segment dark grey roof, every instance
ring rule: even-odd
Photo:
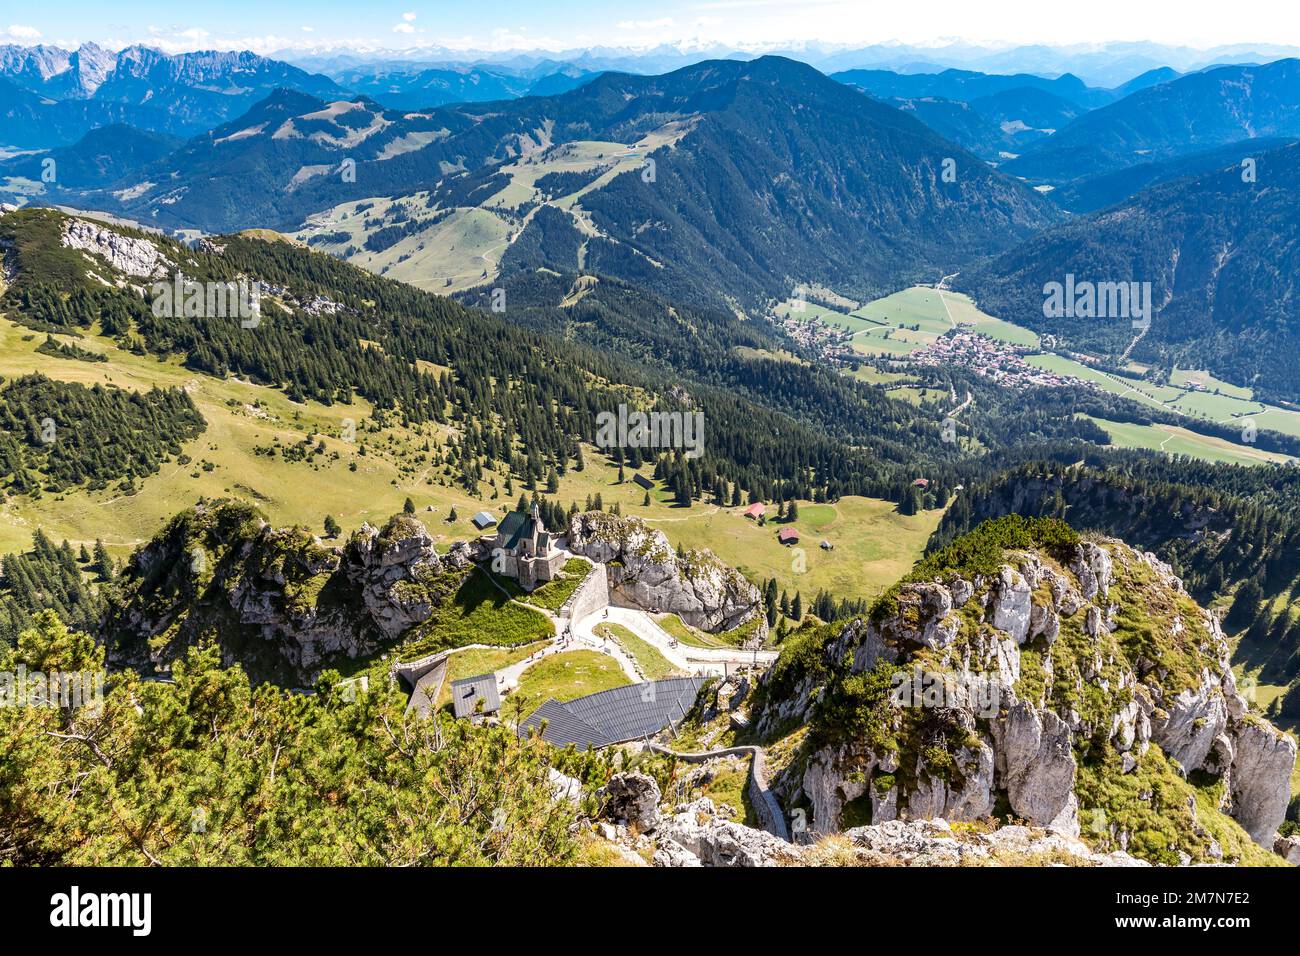
[[[482,713],[487,714],[496,712],[500,707],[500,700],[495,673],[490,673],[452,681],[451,694],[453,707],[456,718],[471,716],[477,712],[477,701],[483,700]]]
[[[554,745],[563,746],[573,742],[581,749],[604,746],[612,743],[603,732],[585,721],[571,710],[567,704],[548,699],[522,724],[522,729],[526,732],[546,722],[546,729],[542,737]]]
[[[419,716],[428,717],[432,712],[446,675],[447,663],[445,659],[438,663],[418,679],[415,684],[407,708],[407,712],[415,711]]]
[[[639,473],[633,475],[633,481],[640,486],[648,490],[654,487],[652,480]]]
[[[527,732],[547,722],[542,738],[557,746],[572,744],[583,750],[622,742],[658,733],[672,722],[678,722],[690,710],[700,689],[708,679],[701,677],[681,677],[624,686],[586,696],[564,703],[549,699],[521,725],[521,732]]]
[[[504,517],[498,525],[496,546],[507,549],[511,549],[516,547],[520,539],[531,535],[531,516],[525,512],[513,510]]]

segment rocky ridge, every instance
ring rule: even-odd
[[[468,545],[459,542],[439,555],[426,528],[412,516],[396,515],[381,530],[364,523],[343,546],[330,546],[300,529],[275,529],[248,506],[219,502],[200,505],[176,517],[162,533],[134,555],[123,576],[123,596],[110,609],[107,624],[110,660],[114,665],[163,670],[189,645],[216,626],[227,663],[239,662],[257,678],[298,685],[308,684],[331,663],[373,654],[432,617],[436,605],[455,591],[472,562]]]
[[[150,279],[161,277],[174,267],[155,243],[143,238],[133,237],[89,220],[70,218],[63,223],[62,244],[66,247],[98,256],[107,262],[114,272],[135,278]]]
[[[876,825],[896,820],[972,821],[999,815],[1165,863],[1258,857],[1240,831],[1269,850],[1286,809],[1297,743],[1254,714],[1238,691],[1218,619],[1192,602],[1167,564],[1111,539],[1082,540],[1057,557],[1035,550],[1008,552],[1001,566],[971,575],[952,572],[902,585],[891,608],[876,619],[852,622],[830,638],[806,672],[781,675],[781,692],[763,694],[753,720],[760,736],[771,736],[797,722],[812,723],[806,744],[773,784],[789,810],[802,808],[813,831],[828,835],[865,819]],[[934,698],[921,700],[921,684]]]
[[[734,812],[703,796],[686,803],[661,807],[659,788],[650,777],[634,772],[615,775],[600,792],[603,804],[596,830],[620,849],[628,861],[650,860],[659,867],[867,866],[1071,865],[1078,866],[1145,866],[1143,862],[1121,851],[1097,853],[1079,839],[1053,831],[1018,825],[991,828],[953,826],[941,819],[906,822],[899,820],[851,829],[843,834],[794,843],[730,819]]]

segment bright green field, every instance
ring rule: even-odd
[[[409,661],[442,649],[471,644],[484,644],[508,647],[515,647],[554,637],[554,628],[550,620],[540,612],[515,602],[494,585],[486,573],[475,567],[450,603],[436,607],[429,621],[418,627],[416,634],[399,649],[401,659]]]
[[[1165,425],[1144,425],[1114,422],[1092,417],[1094,422],[1108,432],[1113,446],[1124,448],[1142,448],[1196,457],[1207,461],[1249,465],[1286,462],[1294,459],[1226,441],[1215,437],[1202,435],[1180,427]]]
[[[1104,390],[1140,403],[1148,407],[1166,409],[1204,420],[1230,424],[1252,417],[1258,430],[1269,429],[1300,438],[1300,413],[1232,395],[1195,391],[1173,385],[1159,385],[1126,376],[1119,376],[1090,367],[1073,359],[1054,353],[1042,353],[1026,357],[1030,364],[1095,383]]]
[[[940,292],[930,287],[916,286],[874,301],[850,313],[808,303],[801,314],[829,326],[853,332],[852,348],[864,354],[885,354],[902,355],[933,343],[941,335],[954,328],[964,327],[1009,344],[1036,348],[1040,341],[1035,333],[981,312],[967,296],[949,291]],[[792,302],[788,301],[776,309],[779,315],[791,314]]]
[[[1211,392],[1216,391],[1231,397],[1247,400],[1253,398],[1253,390],[1247,387],[1236,386],[1216,378],[1206,370],[1191,370],[1175,368],[1170,375],[1170,383],[1177,386],[1186,387],[1191,383],[1198,382]]]
[[[685,645],[702,648],[721,648],[729,646],[725,642],[682,621],[680,617],[675,614],[662,614],[655,617],[656,623],[666,632]]]
[[[521,676],[518,688],[511,693],[503,709],[512,715],[517,711],[527,717],[549,698],[562,702],[632,683],[614,658],[592,650],[576,650],[549,655],[526,669]]]

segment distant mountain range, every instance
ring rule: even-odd
[[[464,66],[442,68],[408,69],[370,66],[339,71],[334,78],[345,87],[373,99],[392,109],[421,109],[463,102],[482,102],[530,96],[556,95],[578,87],[600,73],[562,64],[547,63],[524,71]]]
[[[1080,117],[1048,140],[1042,142],[1007,166],[1009,172],[1035,181],[1056,184],[1150,162],[1169,159],[1252,138],[1300,135],[1300,59],[1286,59],[1260,66],[1223,67],[1181,77],[1140,91]]]
[[[934,73],[905,74],[887,70],[871,70],[860,69],[833,73],[830,77],[881,98],[901,98],[932,97],[969,102],[976,99],[1028,88],[1043,91],[1079,107],[1090,109],[1113,102],[1120,94],[1107,90],[1088,87],[1080,78],[1067,73],[1051,78],[1030,74],[996,75],[952,69]]]
[[[775,56],[703,62],[657,76],[597,71],[609,58],[590,55],[582,68],[556,59],[522,58],[491,68],[404,62],[332,64],[332,78],[246,53],[169,56],[135,47],[114,54],[89,45],[74,50],[0,47],[0,105],[9,146],[44,145],[48,149],[0,160],[0,188],[21,198],[100,210],[164,230],[212,234],[264,226],[289,232],[339,257],[426,288],[460,295],[543,272],[570,281],[583,274],[621,280],[671,300],[750,316],[802,286],[862,300],[954,272],[985,309],[1112,361],[1123,356],[1206,367],[1279,396],[1297,396],[1285,356],[1294,355],[1293,244],[1300,236],[1293,191],[1300,126],[1300,59],[1183,73],[1173,67],[1150,68],[1107,90],[1074,75],[990,74],[955,69],[911,74],[860,68],[828,76],[801,62]],[[1099,282],[1152,282],[1157,318],[1150,333],[1138,340],[1124,323],[1050,323],[1042,317],[1042,286],[1069,274]],[[54,183],[40,180],[47,159],[60,171]],[[1256,163],[1257,182],[1241,179],[1245,159]]]
[[[510,262],[526,262],[529,268],[585,268],[641,283],[679,299],[755,306],[768,297],[784,297],[797,282],[820,282],[863,297],[914,279],[929,279],[1046,226],[1061,216],[1051,202],[989,167],[914,119],[791,60],[768,58],[700,64],[657,78],[608,73],[562,95],[412,112],[385,110],[367,97],[328,104],[301,92],[279,91],[233,122],[221,125],[83,202],[153,225],[221,232],[256,226],[294,229],[316,212],[371,196],[407,196],[425,212],[399,222],[376,215],[363,240],[388,225],[416,233],[454,211],[480,206],[503,224],[503,243],[512,243]],[[515,162],[545,160],[572,144],[588,144],[607,158],[591,160],[585,183],[557,187],[556,199],[583,189],[580,203],[547,204]],[[656,168],[646,176],[644,159],[624,158],[640,142]],[[622,166],[594,183],[617,160]],[[343,176],[345,159],[356,167]]]
[[[6,121],[0,133],[0,146],[45,147],[68,145],[98,126],[123,123],[170,135],[193,135],[240,114],[278,88],[290,88],[328,98],[346,96],[348,92],[326,77],[308,73],[296,67],[248,52],[203,52],[172,55],[137,45],[114,53],[91,43],[72,51],[46,46],[0,46],[0,114]]]
[[[422,68],[467,66],[527,69],[543,63],[565,63],[589,71],[612,71],[651,74],[667,72],[707,60],[730,59],[750,60],[767,53],[803,61],[827,74],[853,69],[880,69],[903,73],[937,73],[951,68],[995,74],[1029,73],[1051,77],[1071,72],[1093,87],[1116,88],[1146,72],[1165,69],[1188,72],[1224,64],[1262,63],[1300,54],[1300,48],[1268,43],[1222,45],[1206,49],[1146,42],[1086,43],[1058,46],[1044,44],[997,47],[961,42],[920,45],[890,42],[864,46],[816,44],[793,46],[779,44],[744,48],[704,44],[663,44],[652,48],[604,47],[526,51],[469,50],[438,47],[360,51],[354,49],[324,48],[309,51],[285,49],[270,55],[310,70],[335,76],[338,71],[378,64],[391,68],[405,64]]]

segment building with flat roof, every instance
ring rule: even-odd
[[[500,708],[501,704],[495,672],[472,677],[453,681],[451,687],[451,697],[454,714],[458,718],[495,714]]]
[[[553,745],[563,747],[571,744],[582,750],[611,745],[654,735],[684,719],[708,677],[677,677],[614,688],[562,703],[550,698],[520,725],[521,736],[539,728],[542,738]]]

